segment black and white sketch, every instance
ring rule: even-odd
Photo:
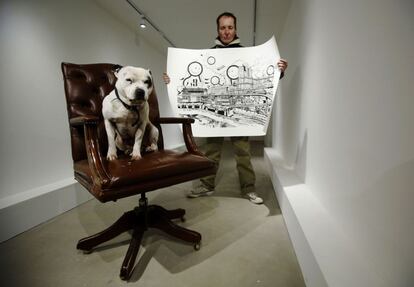
[[[174,109],[179,115],[194,118],[196,121],[193,130],[194,135],[202,137],[221,136],[253,136],[264,135],[267,129],[280,73],[275,66],[279,55],[274,37],[263,45],[243,48],[194,50],[169,48],[168,57],[167,72],[170,76],[171,82],[168,88],[169,96]]]

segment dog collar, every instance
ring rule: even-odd
[[[117,98],[122,104],[125,108],[131,111],[133,111],[137,113],[138,117],[136,121],[131,125],[134,126],[139,122],[139,113],[137,108],[133,106],[127,104],[123,101],[122,100],[119,95],[117,90],[115,87],[115,93]]]
[[[134,107],[127,104],[123,101],[122,100],[119,95],[117,90],[115,87],[115,93],[117,98],[123,105],[126,109],[130,110],[134,110]]]

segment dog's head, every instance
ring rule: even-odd
[[[147,100],[153,89],[153,83],[152,76],[150,71],[139,67],[126,66],[124,67],[116,67],[114,73],[117,79],[117,81],[115,85],[122,100],[129,104],[133,106],[139,106],[143,104]]]

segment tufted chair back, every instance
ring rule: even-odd
[[[80,65],[68,63],[62,63],[62,70],[64,77],[64,83],[69,120],[76,117],[83,116],[92,116],[99,117],[98,133],[99,145],[101,153],[106,155],[107,149],[107,138],[102,113],[102,102],[105,96],[111,92],[115,86],[116,78],[113,72],[114,64],[105,63]],[[86,159],[84,131],[82,126],[70,126],[72,154],[73,162]],[[161,151],[164,147],[161,126],[157,124],[159,117],[159,110],[155,88],[149,98],[150,112],[150,121],[155,124],[160,133],[158,147]],[[144,135],[144,144],[148,137]]]

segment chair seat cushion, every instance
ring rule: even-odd
[[[145,154],[140,160],[131,160],[130,156],[119,155],[118,160],[109,161],[105,160],[104,164],[110,178],[109,188],[123,187],[149,181],[160,180],[182,174],[192,173],[200,170],[213,168],[214,164],[213,162],[202,156],[191,154],[187,152],[178,152],[170,150],[163,150]],[[75,174],[77,173],[86,179],[92,180],[92,175],[87,160],[81,160],[74,163]]]

